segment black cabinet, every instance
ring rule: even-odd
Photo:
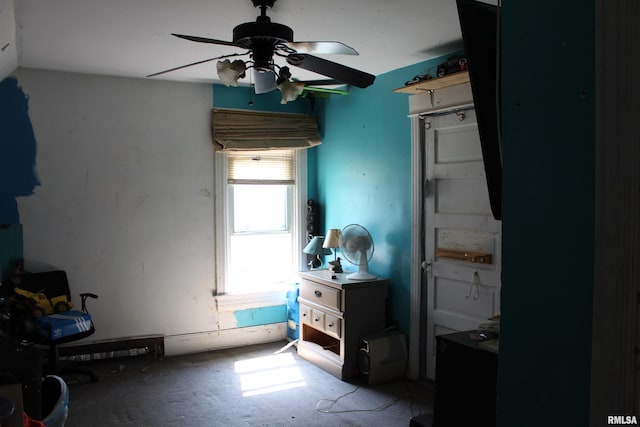
[[[0,385],[5,385],[15,383],[21,383],[24,406],[24,411],[31,417],[35,419],[41,419],[42,388],[42,367],[43,353],[32,346],[23,346],[7,340],[0,337]]]
[[[476,331],[469,331],[443,335],[436,337],[437,343],[434,409],[433,427],[458,427],[463,426],[486,427],[494,427],[496,420],[496,391],[498,355],[491,351],[478,347],[478,342],[471,339],[470,335]]]

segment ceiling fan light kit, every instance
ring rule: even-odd
[[[304,90],[304,83],[294,83],[286,80],[276,86],[278,90],[280,90],[282,96],[281,99],[281,104],[285,104],[290,101],[294,101]]]
[[[223,61],[218,61],[217,66],[217,72],[218,76],[224,85],[231,86],[238,87],[238,79],[245,77],[246,73],[246,65],[244,61],[240,60],[235,60],[231,63],[227,58]]]
[[[244,49],[248,52],[218,56],[177,67],[146,76],[151,77],[219,59],[235,56],[250,55],[250,61],[236,60],[232,62],[226,59],[217,63],[218,76],[222,83],[228,86],[238,86],[238,80],[245,77],[247,68],[253,68],[256,85],[256,93],[266,93],[278,87],[282,93],[282,103],[295,100],[305,87],[305,81],[292,81],[289,67],[280,67],[274,60],[274,56],[283,57],[288,64],[331,78],[325,81],[314,81],[314,86],[344,84],[365,88],[373,84],[376,76],[310,54],[333,54],[358,55],[357,51],[341,42],[331,41],[294,41],[292,29],[285,25],[272,22],[266,14],[266,10],[274,5],[276,0],[251,0],[255,7],[262,11],[255,21],[239,24],[233,30],[233,42],[189,35],[172,33],[173,36],[194,42],[230,46]]]

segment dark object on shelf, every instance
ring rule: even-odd
[[[500,84],[499,64],[500,60],[499,31],[500,33],[499,7],[474,0],[457,0],[458,13],[464,44],[466,57],[469,62],[469,73],[475,108],[491,208],[494,218],[500,221],[502,202],[502,170],[500,129],[501,125]]]
[[[430,69],[428,70],[415,76],[410,80],[406,82],[405,81],[405,86],[407,86],[421,82],[421,81],[433,79],[433,77],[430,73]]]
[[[467,83],[469,82],[469,71],[462,71],[457,73],[449,74],[443,77],[431,78],[421,80],[417,82],[408,84],[402,87],[394,89],[393,92],[402,93],[413,95],[418,95],[431,92],[450,87]]]
[[[448,58],[445,62],[438,65],[437,70],[437,76],[442,77],[446,75],[455,73],[467,70],[468,65],[466,57],[457,56],[453,56]]]
[[[329,266],[329,271],[333,272],[334,273],[342,273],[343,271],[341,264],[341,262],[340,257],[337,257],[334,261],[330,261],[328,262]]]
[[[86,298],[98,299],[97,295],[90,293],[80,293],[81,301],[82,313],[76,312],[84,319],[86,327],[80,327],[79,330],[70,335],[50,337],[40,333],[34,335],[33,340],[38,344],[49,346],[48,365],[48,373],[52,375],[58,375],[63,372],[70,372],[77,373],[88,376],[92,383],[98,381],[97,375],[91,371],[85,369],[66,367],[61,369],[59,365],[58,345],[79,340],[93,334],[95,330],[92,318],[88,312],[86,305]],[[71,295],[66,272],[61,270],[46,272],[24,274],[21,278],[21,287],[32,292],[42,291],[46,296],[55,295],[67,295],[71,300]],[[59,315],[45,316],[37,319],[42,324],[50,320],[55,320],[56,316],[76,315],[70,312]],[[68,322],[68,319],[62,318],[60,322]]]
[[[436,370],[433,426],[441,427],[452,427],[467,426],[482,427],[494,427],[496,420],[496,396],[498,355],[479,346],[479,341],[475,341],[470,337],[480,331],[468,331],[437,336]]]

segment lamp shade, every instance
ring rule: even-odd
[[[315,236],[305,247],[303,250],[304,253],[311,255],[331,255],[331,250],[327,248],[323,247],[324,240],[324,236]]]
[[[339,248],[340,246],[339,242],[340,238],[340,229],[330,229],[327,231],[327,235],[323,245],[324,248]]]

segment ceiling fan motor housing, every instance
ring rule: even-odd
[[[270,22],[269,18],[264,19],[260,16],[256,22],[250,22],[241,24],[235,27],[233,31],[233,43],[238,46],[253,52],[254,67],[259,70],[267,70],[271,69],[275,47],[280,44],[293,41],[293,31],[290,27],[280,24]]]
[[[267,7],[272,8],[276,0],[252,0],[254,7],[258,8]]]
[[[254,39],[263,39],[268,41],[274,45],[293,41],[293,30],[286,25],[270,22],[270,19],[264,20],[259,19],[257,22],[249,22],[238,25],[233,30],[233,43],[243,48],[248,49],[252,48]]]

